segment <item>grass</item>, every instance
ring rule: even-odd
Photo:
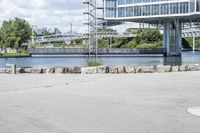
[[[92,67],[101,66],[102,64],[103,63],[96,59],[89,59],[86,61],[86,65],[84,66],[88,67]]]
[[[1,55],[0,53],[0,57],[8,57],[6,58],[13,57],[30,57],[32,55],[28,53],[2,53]]]

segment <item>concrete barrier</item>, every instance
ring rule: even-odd
[[[16,65],[8,65],[12,67],[13,68],[0,68],[0,74],[4,74],[11,73],[16,74],[16,69],[17,71],[17,73],[23,73],[42,74],[126,74],[145,73],[154,73],[179,72],[196,71],[200,71],[200,64],[186,64],[188,65],[174,66],[169,66],[171,65],[163,66],[162,65],[156,66],[140,66],[136,67],[132,66],[106,66],[88,67],[82,67],[82,68],[77,66],[75,67],[64,67],[46,68],[16,68]]]

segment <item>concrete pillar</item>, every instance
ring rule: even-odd
[[[177,20],[173,22],[166,21],[163,26],[164,28],[163,41],[164,47],[166,51],[165,57],[166,56],[181,56],[182,44],[182,31],[181,22],[180,24],[179,20]]]
[[[175,26],[176,30],[175,28],[176,36],[175,34],[176,44],[176,56],[181,56],[182,50],[182,25],[178,19],[176,22],[175,20]]]
[[[111,49],[112,47],[112,38],[109,39],[109,45]]]
[[[12,74],[16,74],[16,65],[14,63],[12,66]]]
[[[193,54],[195,51],[195,36],[193,32]]]
[[[165,22],[167,23],[164,23],[164,29],[163,40],[163,44],[166,51],[166,55],[164,56],[168,56],[169,52],[170,52],[169,49],[169,42],[170,38],[169,40],[170,27],[170,23],[169,22]]]

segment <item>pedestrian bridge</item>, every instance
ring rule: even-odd
[[[56,42],[69,41],[79,39],[88,39],[89,37],[89,35],[88,34],[80,33],[68,33],[64,34],[52,35],[46,36],[42,36],[34,37],[27,43],[25,45],[33,44],[37,44],[50,43]],[[135,34],[131,33],[125,33],[109,32],[100,32],[102,33],[97,33],[97,37],[98,39],[111,38],[116,38],[114,37],[121,38],[131,38],[136,36]]]
[[[188,37],[200,37],[200,28],[190,28],[192,29],[183,30],[182,32],[182,36],[183,38]]]
[[[42,36],[32,37],[32,39],[28,41],[30,42],[23,44],[26,45],[37,44],[52,43],[57,42],[70,41],[78,39],[88,39],[89,37],[89,35],[84,33],[65,33],[67,34],[50,35],[46,36]],[[132,33],[126,33],[108,32],[100,32],[102,33],[97,33],[97,37],[98,39],[113,38],[131,38],[136,37],[136,34]],[[182,36],[183,38],[188,37],[200,37],[200,28],[190,28],[192,29],[187,29],[182,31]]]

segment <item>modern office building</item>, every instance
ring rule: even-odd
[[[165,48],[167,52],[167,56],[181,55],[182,43],[182,29],[183,23],[192,22],[200,22],[200,0],[103,0],[104,4],[104,19],[109,22],[114,23],[123,21],[138,22],[153,24],[161,24],[164,30],[164,48]]]

